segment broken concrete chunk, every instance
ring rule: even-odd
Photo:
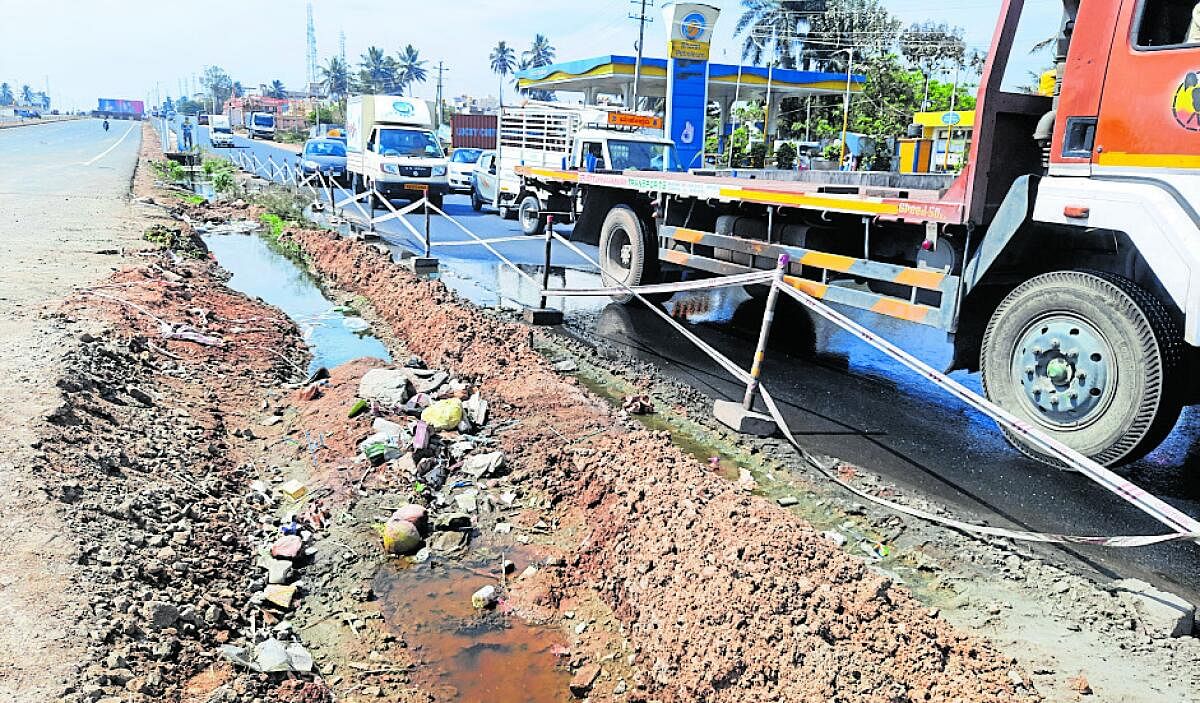
[[[567,359],[554,363],[551,367],[556,371],[562,373],[567,373],[575,371],[579,368],[574,359]]]
[[[151,601],[143,607],[143,615],[152,627],[158,629],[162,629],[170,627],[175,624],[179,616],[179,611],[177,607],[169,603],[155,601]]]
[[[438,514],[434,519],[433,524],[434,530],[443,531],[460,530],[470,528],[472,523],[471,515],[460,512]]]
[[[572,694],[579,698],[584,698],[590,692],[595,681],[598,678],[601,671],[599,664],[593,663],[588,663],[581,667],[572,678],[569,684],[569,687]]]
[[[478,393],[474,393],[464,404],[464,409],[469,420],[476,426],[481,426],[485,424],[488,410],[488,404]]]
[[[455,502],[461,512],[468,513],[474,513],[477,509],[477,491],[469,490],[454,496]]]
[[[304,646],[297,642],[292,642],[287,645],[286,649],[292,671],[305,673],[311,672],[314,664],[313,658]]]
[[[271,637],[255,646],[255,668],[261,672],[285,672],[291,670],[291,665],[286,648],[283,643]]]
[[[479,609],[489,608],[495,605],[497,601],[497,590],[494,586],[490,585],[481,588],[472,595],[472,604],[474,608]]]
[[[409,374],[402,370],[372,369],[365,374],[360,381],[358,392],[358,397],[364,400],[378,402],[382,404],[399,406],[404,404],[410,396]]]
[[[503,464],[504,460],[504,453],[499,451],[473,455],[467,458],[462,467],[463,472],[476,478],[481,478],[493,476]]]
[[[292,569],[292,562],[281,559],[267,559],[262,562],[262,566],[268,571],[268,584],[286,584],[291,575]]]
[[[375,418],[372,425],[372,429],[377,433],[396,439],[396,444],[400,445],[400,438],[406,433],[404,427],[398,423],[382,418]]]
[[[285,609],[291,608],[293,599],[297,589],[295,585],[268,584],[262,592],[263,598],[265,601]]]
[[[431,541],[431,548],[433,552],[444,554],[449,554],[460,550],[466,548],[469,542],[469,537],[468,533],[460,531],[443,531],[436,534]]]
[[[1158,590],[1146,582],[1136,579],[1124,579],[1112,583],[1118,595],[1130,601],[1139,615],[1140,622],[1153,637],[1178,637],[1191,634],[1194,626],[1195,605],[1174,594]]]

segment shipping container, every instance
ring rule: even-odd
[[[497,149],[498,120],[497,115],[459,114],[451,116],[452,147],[457,148]]]

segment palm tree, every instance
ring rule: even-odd
[[[322,86],[329,96],[340,100],[344,99],[350,91],[350,77],[349,70],[345,62],[338,55],[329,59],[326,65],[320,68]]]
[[[515,51],[504,41],[500,41],[492,51],[489,57],[490,65],[492,71],[500,76],[500,89],[499,100],[501,107],[503,104],[503,85],[508,75],[512,73],[516,66]]]
[[[285,98],[287,93],[284,85],[282,81],[278,79],[272,81],[267,94],[271,97],[280,99]]]
[[[735,34],[746,34],[742,47],[742,59],[757,65],[762,64],[769,47],[774,56],[766,56],[768,62],[778,60],[777,66],[794,69],[798,64],[798,55],[810,27],[810,17],[825,10],[825,0],[742,0],[743,12],[736,25]]]
[[[537,34],[529,50],[522,53],[522,58],[526,68],[535,68],[550,65],[555,59],[556,51],[545,35]]]
[[[0,84],[0,105],[7,106],[11,106],[16,101],[10,85],[6,82],[4,82]]]
[[[22,104],[28,106],[32,106],[34,99],[33,93],[29,85],[27,84],[22,86],[20,94]]]
[[[382,93],[396,86],[397,81],[395,61],[386,55],[381,48],[372,46],[361,56],[359,81],[365,91],[372,93]]]
[[[405,47],[404,51],[399,54],[396,60],[396,73],[398,82],[402,92],[406,92],[415,83],[424,83],[427,77],[426,61],[419,58],[419,52],[410,44]]]

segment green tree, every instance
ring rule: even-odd
[[[232,97],[240,98],[244,96],[244,89],[240,81],[234,81],[232,84]]]
[[[224,104],[233,94],[233,82],[229,75],[222,69],[216,66],[207,66],[201,76],[201,84],[207,94],[213,101],[218,111],[222,109]]]
[[[849,52],[853,52],[855,64],[890,53],[896,45],[899,37],[901,22],[891,16],[879,0],[827,0],[825,11],[812,17],[806,43],[801,52],[801,57],[815,59],[828,71],[845,71]],[[864,73],[855,67],[855,73]]]
[[[825,11],[826,0],[742,0],[742,13],[735,27],[735,35],[745,35],[742,45],[742,59],[757,65],[764,63],[764,59],[785,68],[794,68],[799,65],[801,48],[811,25],[811,17]]]
[[[520,71],[547,66],[553,63],[556,51],[544,35],[536,34],[529,50],[523,52],[519,67]],[[521,92],[534,100],[550,102],[555,100],[555,94],[551,91],[539,89],[522,89]]]
[[[418,50],[409,43],[396,59],[396,74],[398,83],[402,92],[406,92],[416,83],[424,83],[427,78],[426,60],[420,59]]]
[[[7,106],[14,105],[15,99],[11,86],[6,82],[0,83],[0,105]]]
[[[34,97],[33,92],[29,85],[26,84],[22,86],[20,93],[22,105],[31,106],[34,101]]]
[[[492,71],[500,76],[500,87],[499,100],[501,105],[503,105],[503,86],[508,76],[513,73],[516,66],[515,51],[502,40],[494,48],[489,56],[489,65]]]
[[[797,155],[795,149],[790,142],[782,142],[778,148],[775,155],[776,163],[777,168],[786,170],[793,169]]]
[[[373,94],[382,94],[394,90],[398,84],[395,60],[387,56],[381,48],[372,46],[361,57],[358,81],[359,87],[363,92]]]
[[[320,68],[320,78],[323,88],[330,97],[343,102],[350,92],[351,82],[349,69],[344,61],[340,57],[334,56],[327,61],[326,65]]]
[[[268,91],[268,95],[271,97],[281,99],[287,97],[287,91],[282,81],[278,79],[274,79],[271,84]]]

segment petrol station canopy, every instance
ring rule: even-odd
[[[788,97],[815,95],[841,95],[846,91],[847,78],[845,73],[838,73],[709,63],[708,97],[710,101],[727,104],[735,100],[760,99],[765,97],[769,82],[772,102]],[[516,74],[519,88],[582,93],[593,103],[595,95],[623,96],[628,104],[632,94],[636,63],[634,56],[607,55],[523,70]],[[639,92],[641,96],[663,98],[667,91],[667,59],[644,58]],[[850,91],[861,92],[866,76],[854,74],[850,76]]]

